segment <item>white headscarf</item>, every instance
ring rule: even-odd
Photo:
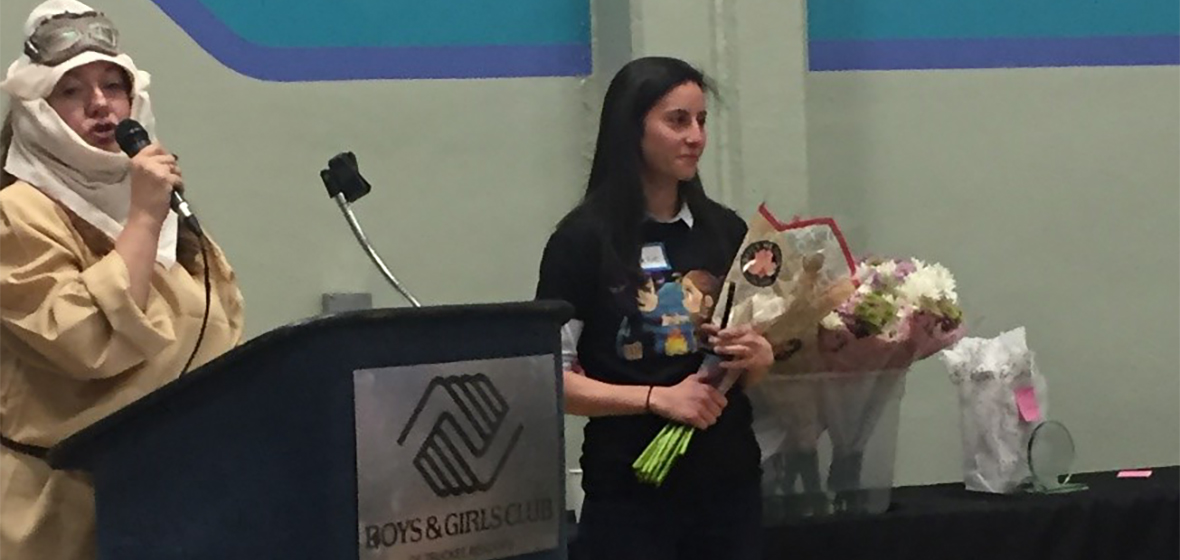
[[[56,66],[46,66],[34,63],[23,55],[9,67],[6,79],[0,83],[0,88],[11,95],[13,135],[4,169],[16,177],[28,182],[113,239],[120,235],[128,214],[130,202],[130,160],[125,154],[109,152],[91,146],[67,125],[45,99],[63,75],[72,69],[97,61],[107,61],[122,67],[131,78],[132,96],[131,118],[141,123],[153,138],[155,122],[147,92],[151,75],[138,69],[127,54],[114,56],[87,50]],[[33,10],[24,26],[27,39],[45,19],[64,13],[81,14],[95,10],[76,0],[48,0]],[[156,260],[169,269],[176,261],[177,216],[170,211],[161,230]]]

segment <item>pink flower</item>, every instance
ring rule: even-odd
[[[897,261],[897,268],[896,273],[900,279],[918,270],[912,259],[906,259]]]

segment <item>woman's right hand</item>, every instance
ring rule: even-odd
[[[169,212],[172,189],[182,186],[182,177],[174,156],[157,144],[152,144],[142,150],[131,159],[131,195],[129,217],[137,214],[151,218],[161,225]]]
[[[656,386],[651,391],[651,408],[653,412],[665,418],[703,430],[715,424],[727,404],[727,398],[697,374],[693,374],[674,386]]]

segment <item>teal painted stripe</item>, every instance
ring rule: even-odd
[[[247,41],[266,47],[371,47],[588,44],[590,40],[589,0],[377,0],[193,0],[201,3],[230,29]]]
[[[1058,38],[1119,36],[1124,37],[1180,35],[1180,3],[1176,0],[812,0],[808,3],[809,37],[814,40],[951,39],[1039,37]]]

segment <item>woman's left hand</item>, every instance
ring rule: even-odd
[[[773,348],[763,336],[747,325],[732,327],[722,330],[711,324],[703,324],[702,328],[714,348],[714,352],[727,358],[720,366],[727,369],[742,369],[759,377],[767,371],[774,362]]]

